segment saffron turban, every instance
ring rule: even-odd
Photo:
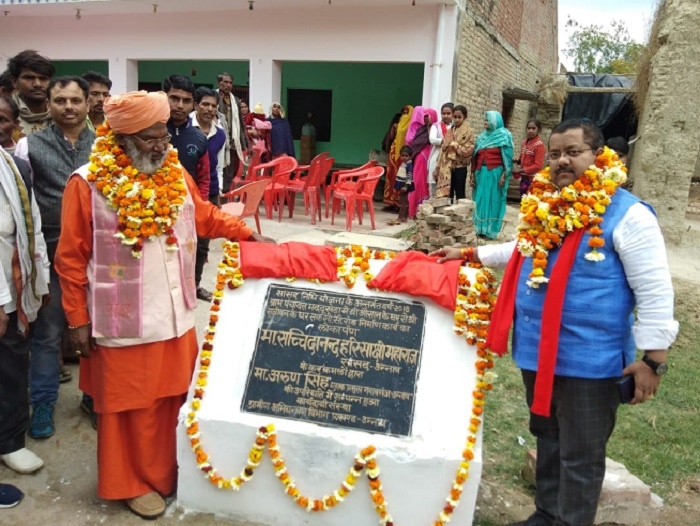
[[[107,121],[113,130],[126,134],[133,134],[145,129],[159,122],[166,123],[170,116],[170,109],[166,93],[156,92],[136,91],[110,97],[104,101],[104,110]]]

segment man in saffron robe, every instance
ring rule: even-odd
[[[549,169],[537,174],[521,205],[521,223],[517,241],[468,249],[447,248],[434,252],[441,260],[464,259],[492,266],[507,265],[485,346],[500,356],[507,351],[509,328],[513,324],[513,358],[521,370],[530,412],[530,430],[537,440],[535,512],[527,519],[509,526],[593,526],[605,472],[606,446],[615,426],[616,411],[622,399],[618,382],[624,376],[633,376],[635,387],[631,404],[643,403],[654,396],[667,369],[667,350],[678,335],[678,324],[673,317],[673,291],[662,232],[651,207],[617,185],[625,181],[624,172],[613,151],[603,148],[603,137],[596,125],[588,119],[571,119],[553,128],[549,143]],[[553,229],[567,220],[572,219],[572,226],[557,234]],[[543,250],[534,233],[553,244]],[[547,203],[546,218],[542,218],[537,203]],[[588,209],[582,206],[583,200],[596,202]],[[563,238],[559,247],[552,241],[555,235]]]
[[[69,342],[80,359],[80,389],[93,396],[98,419],[98,497],[123,500],[134,513],[145,518],[155,518],[165,511],[164,497],[176,491],[176,427],[179,408],[184,403],[198,349],[194,325],[196,300],[194,272],[197,235],[212,238],[267,241],[236,218],[223,213],[201,197],[192,178],[180,165],[170,145],[166,124],[171,111],[165,93],[132,92],[105,100],[106,131],[100,132],[88,164],[75,171],[66,186],[62,216],[65,223],[56,254],[56,267],[64,291],[63,302],[69,326]],[[125,219],[129,199],[140,200],[138,210],[143,220]],[[121,185],[121,193],[110,202],[110,189]],[[156,229],[170,217],[174,220],[170,228]],[[119,211],[110,205],[119,200]]]

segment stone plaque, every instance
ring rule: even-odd
[[[243,411],[399,436],[410,436],[414,411],[416,382],[420,366],[425,322],[425,306],[418,302],[389,298],[323,291],[273,284],[268,289],[261,325],[241,407]]]

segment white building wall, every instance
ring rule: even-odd
[[[250,65],[250,100],[270,101],[280,99],[281,63],[288,61],[408,62],[425,64],[423,105],[451,99],[455,43],[457,30],[457,7],[441,5],[417,6],[403,8],[340,7],[331,9],[295,8],[291,9],[134,15],[127,14],[91,16],[85,12],[78,21],[74,16],[11,16],[0,18],[0,60],[4,60],[27,48],[35,49],[54,60],[108,60],[114,93],[136,89],[137,83],[138,60],[248,60]]]

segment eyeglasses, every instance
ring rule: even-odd
[[[563,151],[565,152],[553,151],[549,152],[548,159],[552,161],[556,161],[560,159],[563,154],[568,158],[575,158],[581,155],[585,151],[592,151],[592,148],[586,148],[584,149],[567,149]]]
[[[137,139],[147,146],[152,148],[159,144],[164,145],[168,145],[172,137],[171,133],[159,138],[144,139],[136,135],[132,135]]]

